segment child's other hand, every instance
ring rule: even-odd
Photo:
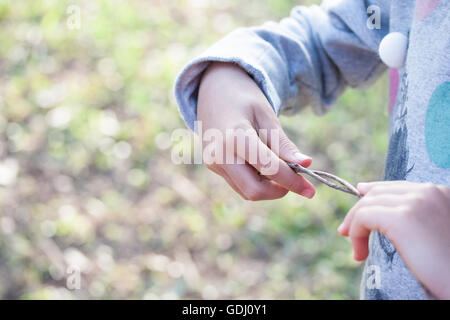
[[[263,93],[249,75],[235,64],[225,63],[213,63],[206,71],[202,78],[199,90],[197,116],[202,123],[203,138],[205,147],[205,131],[211,129],[219,132],[224,138],[217,147],[228,156],[226,165],[225,156],[219,157],[216,152],[213,159],[203,159],[209,169],[223,177],[231,187],[245,199],[252,200],[265,200],[282,198],[289,190],[309,198],[314,196],[315,190],[311,183],[288,167],[283,160],[300,164],[306,167],[311,164],[312,158],[301,153],[285,134],[275,113]],[[245,142],[245,148],[238,148],[239,143],[236,139]],[[260,129],[267,129],[267,136],[260,134]],[[250,145],[257,147],[258,152],[251,152]],[[279,150],[273,146],[279,144]],[[269,168],[277,168],[271,172]]]
[[[378,230],[391,241],[407,266],[413,273],[437,298],[450,299],[450,188],[445,186],[398,181],[361,183],[357,187],[364,196],[348,213],[338,230],[341,235],[350,237],[352,243],[355,259],[362,262],[368,255],[368,238],[371,230]]]

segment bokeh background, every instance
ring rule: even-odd
[[[282,200],[253,203],[242,200],[218,177],[200,165],[174,165],[170,160],[172,146],[170,136],[174,129],[185,127],[178,113],[172,90],[175,77],[184,64],[226,33],[239,26],[251,26],[286,16],[292,6],[318,1],[282,0],[148,0],[94,0],[76,1],[48,0],[0,0],[0,299],[23,299],[187,299],[245,298],[254,299],[356,299],[359,295],[359,283],[362,266],[352,261],[350,243],[338,235],[335,228],[355,201],[353,197],[319,185],[316,197],[311,201],[290,193]],[[385,77],[367,91],[348,90],[333,111],[321,118],[308,111],[282,120],[288,134],[304,152],[314,156],[313,167],[335,173],[353,182],[381,179],[387,144],[387,87]],[[69,266],[76,266],[82,272],[80,290],[70,290],[67,286]],[[79,29],[73,22],[77,7],[80,13]]]

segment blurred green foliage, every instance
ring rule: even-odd
[[[177,111],[172,91],[174,78],[184,64],[226,33],[239,26],[253,25],[285,16],[298,0],[171,0],[122,0],[71,1],[49,0],[0,0],[0,207],[0,298],[42,299],[47,298],[139,299],[232,298],[342,299],[358,297],[361,266],[352,261],[349,241],[337,235],[336,228],[356,199],[321,185],[313,201],[291,194],[278,201],[251,203],[240,199],[221,179],[200,166],[175,166],[170,161],[170,132],[184,126]],[[335,173],[353,182],[380,179],[387,142],[387,93],[384,78],[368,91],[347,90],[334,110],[324,117],[317,117],[307,110],[293,117],[281,119],[288,133],[304,152],[314,156],[314,167]],[[78,266],[82,272],[80,290],[68,290],[67,285],[67,266]],[[70,28],[71,4],[80,8],[80,28]]]

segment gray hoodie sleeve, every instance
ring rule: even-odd
[[[196,118],[198,88],[202,74],[212,61],[220,61],[236,63],[250,75],[261,89],[277,114],[284,110],[298,110],[308,105],[312,106],[317,114],[325,113],[347,86],[358,87],[369,84],[385,69],[377,53],[379,43],[389,29],[389,0],[370,1],[356,0],[332,0],[323,2],[321,6],[297,7],[292,10],[291,15],[278,23],[268,22],[259,27],[239,28],[216,43],[187,65],[178,76],[175,83],[175,94],[182,116],[191,129]],[[380,28],[368,28],[368,20],[374,9],[381,14]]]

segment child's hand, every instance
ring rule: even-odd
[[[338,229],[340,234],[351,238],[355,259],[362,262],[368,255],[368,238],[371,230],[378,230],[391,241],[407,266],[414,274],[437,298],[450,299],[450,188],[438,185],[414,183],[403,181],[391,181],[387,182],[359,183],[357,188],[364,196],[349,212]]]
[[[283,160],[300,164],[306,167],[311,164],[312,158],[301,153],[285,134],[275,113],[263,93],[247,73],[237,66],[229,63],[214,63],[207,70],[203,76],[199,89],[197,114],[198,120],[202,122],[202,131],[213,129],[219,130],[225,140],[219,146],[230,158],[233,164],[224,164],[224,157],[217,161],[208,161],[204,159],[208,168],[223,177],[233,189],[246,199],[251,200],[264,200],[282,198],[289,190],[309,198],[313,197],[315,190],[312,184],[289,168]],[[235,138],[230,139],[234,134],[240,139],[245,141],[245,149],[239,150],[236,143],[233,148],[229,147]],[[249,145],[258,146],[256,154],[249,151]],[[267,136],[261,135],[258,129],[268,129]],[[279,151],[269,146],[279,144]],[[270,129],[275,129],[277,134],[271,134]],[[278,168],[270,173],[268,168]],[[250,134],[242,135],[243,130]],[[264,160],[261,154],[268,155]],[[237,159],[242,160],[239,165]]]

